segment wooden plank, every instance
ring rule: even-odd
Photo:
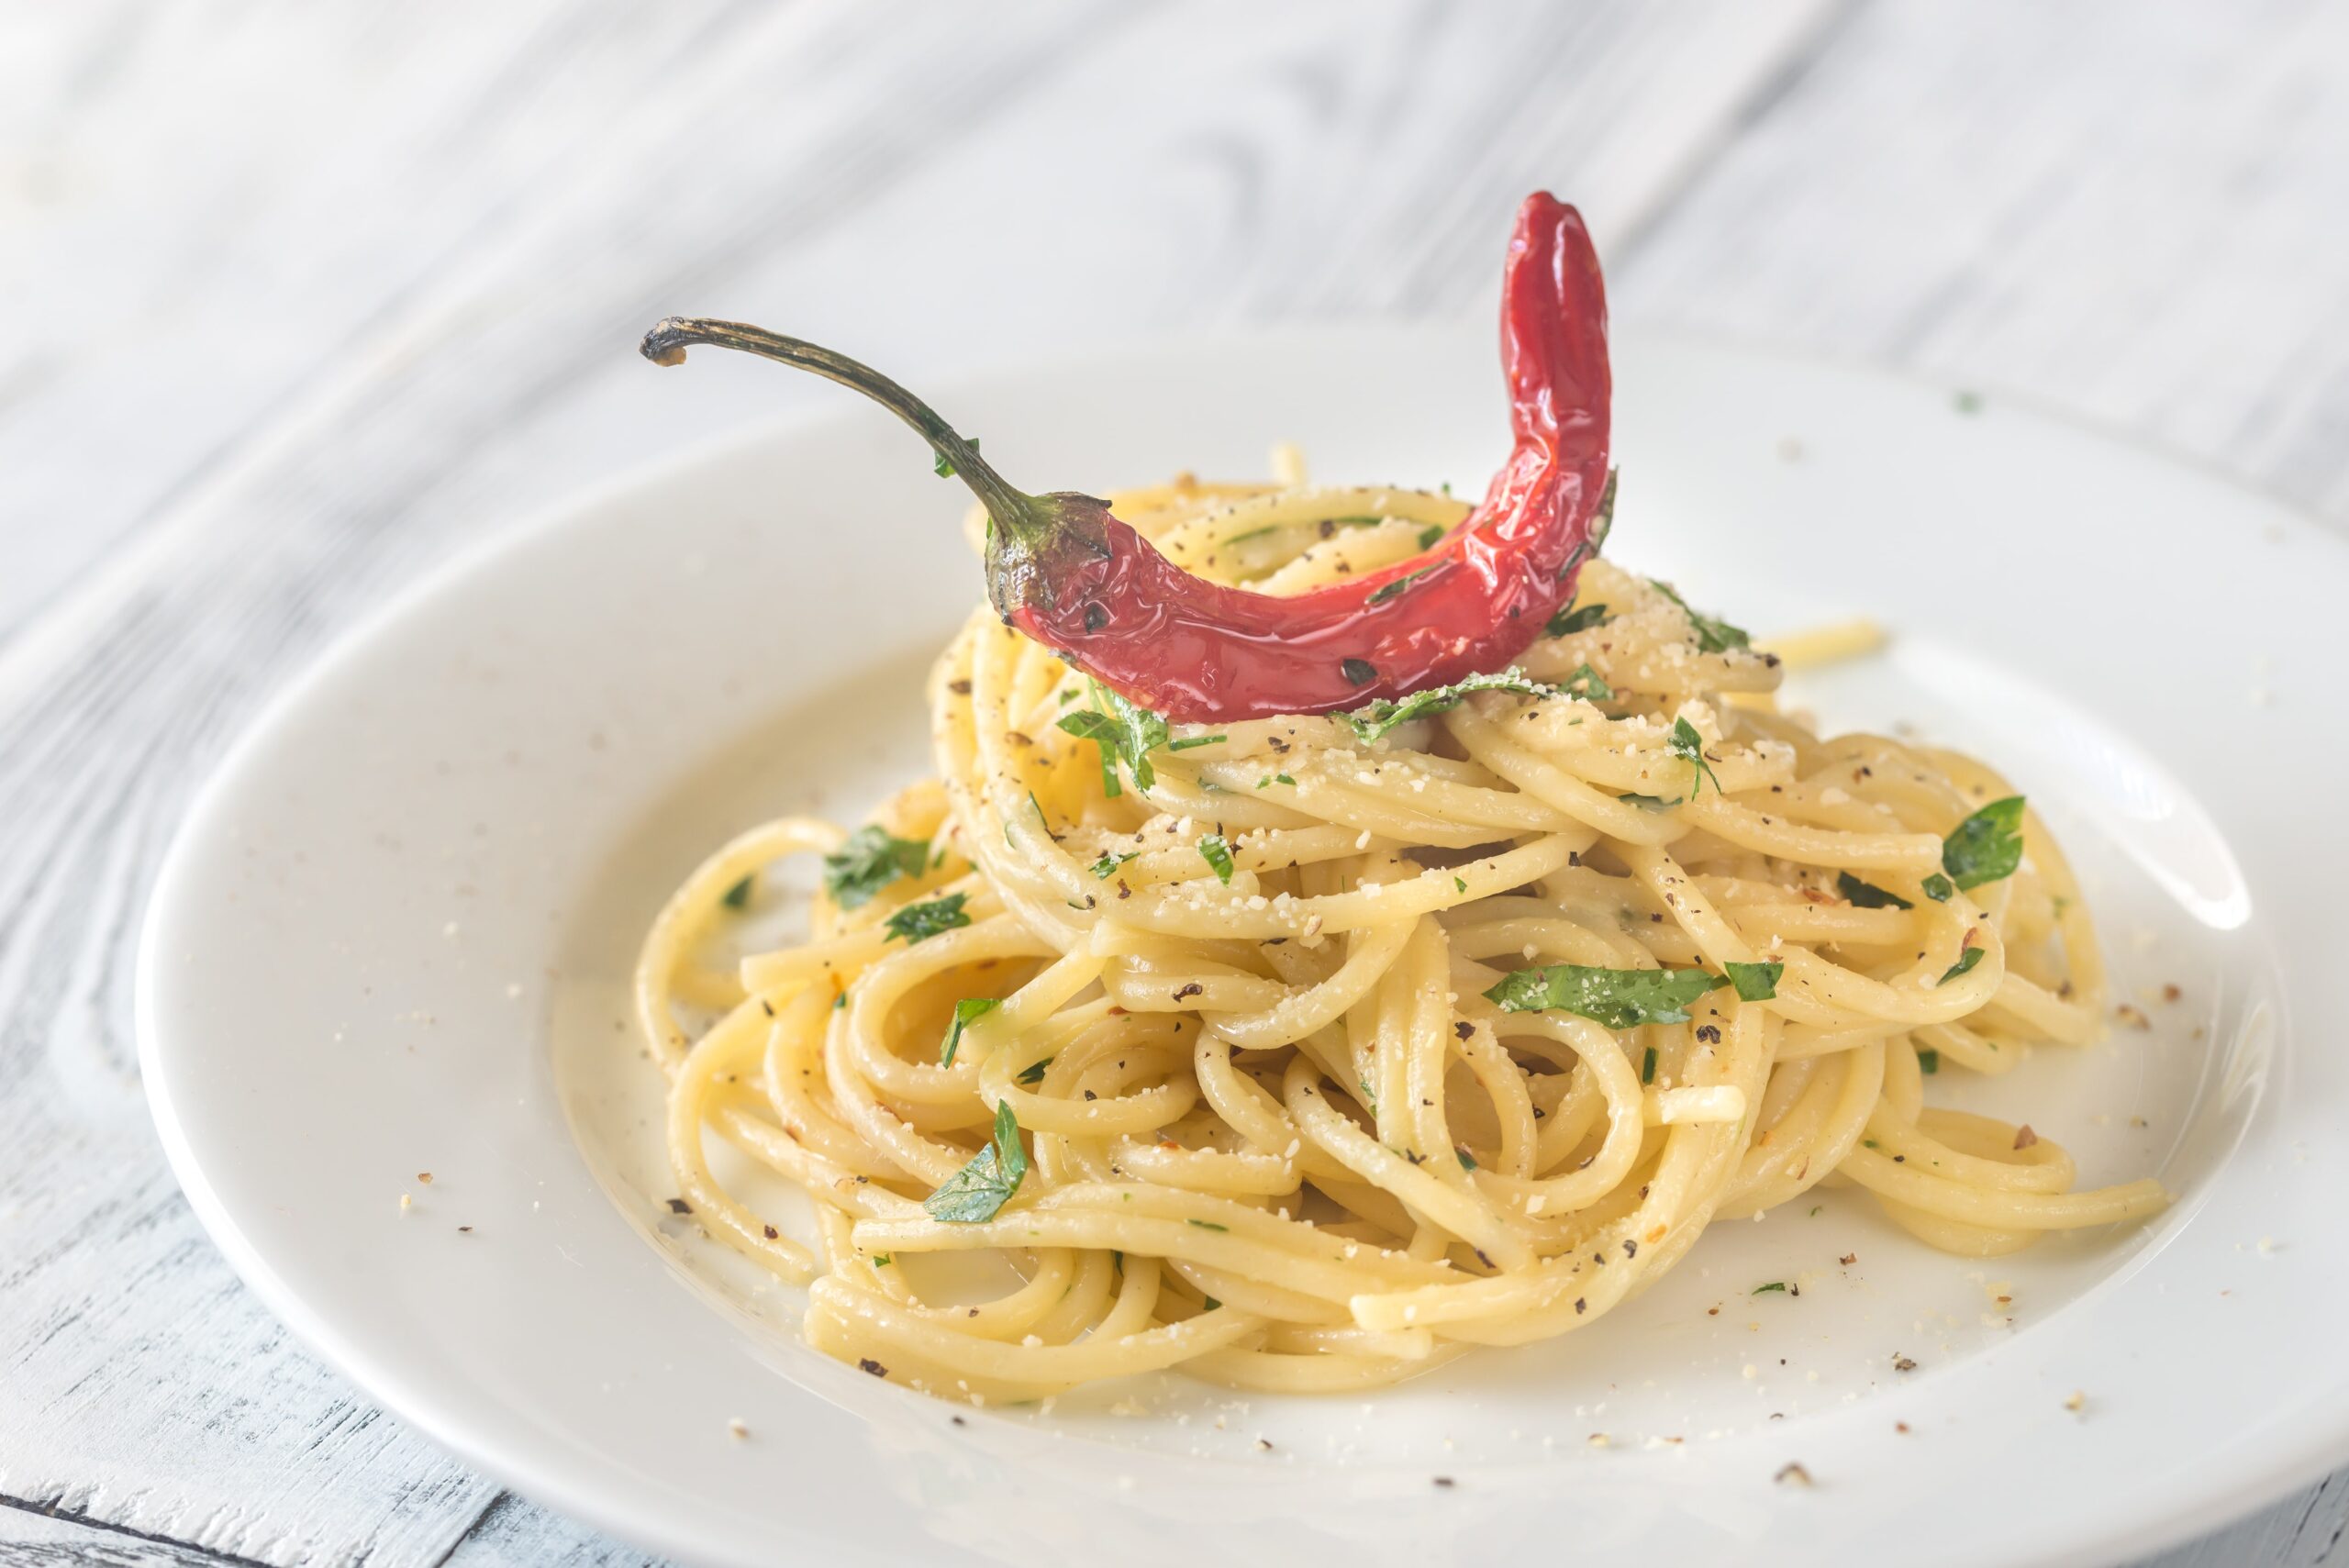
[[[2349,1522],[2349,1472],[2343,1472],[2295,1497],[2198,1541],[2151,1560],[2143,1568],[2316,1568],[2341,1562],[2337,1555]]]
[[[250,1561],[219,1555],[179,1542],[62,1516],[0,1498],[0,1568],[222,1568]]]
[[[2188,0],[2097,0],[2091,4],[2007,8],[1887,3],[1862,11],[1616,271],[1620,306],[1641,315],[1910,367],[1952,381],[2007,389],[2213,462],[2342,521],[2349,506],[2349,300],[2336,262],[2349,244],[2349,8],[2317,0],[2215,7]]]
[[[820,393],[750,366],[655,378],[629,351],[643,323],[681,306],[776,317],[913,371],[1136,333],[1317,312],[1461,307],[1487,291],[1499,215],[1532,183],[1573,189],[1615,231],[1636,233],[1828,9],[1812,0],[1603,9],[1003,4],[978,10],[849,4],[636,6],[539,0],[527,10],[363,11],[246,0],[199,18],[122,4],[2,24],[38,35],[0,54],[0,95],[55,190],[37,243],[0,259],[27,294],[64,303],[0,357],[0,543],[23,568],[0,592],[0,1493],[252,1562],[411,1563],[617,1551],[493,1490],[354,1397],[259,1311],[201,1239],[152,1148],[131,1065],[128,983],[138,909],[188,788],[268,692],[390,588],[490,527],[701,433]],[[1430,91],[1431,66],[1475,93]]]
[[[643,1553],[569,1519],[539,1507],[510,1493],[501,1497],[448,1558],[445,1568],[665,1568],[664,1560]]]

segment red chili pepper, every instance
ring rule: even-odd
[[[1596,548],[1607,505],[1610,385],[1601,272],[1579,214],[1543,192],[1522,205],[1505,270],[1501,339],[1516,447],[1480,506],[1433,549],[1377,573],[1284,597],[1212,583],[1182,571],[1096,498],[1067,492],[1031,496],[1014,489],[928,406],[880,374],[824,349],[733,322],[670,318],[647,334],[642,351],[658,363],[679,363],[688,345],[707,342],[757,353],[814,371],[873,396],[914,427],[983,501],[992,519],[985,567],[990,597],[1004,619],[1131,700],[1177,720],[1212,722],[1351,708],[1500,668],[1541,634],[1548,616],[1570,598],[1578,566]]]

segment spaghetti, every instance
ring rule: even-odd
[[[2003,1073],[2035,1042],[2079,1046],[2101,1037],[2107,988],[2089,914],[2060,849],[1997,774],[1965,756],[1870,734],[1820,738],[1774,701],[1783,662],[1658,584],[1592,560],[1575,595],[1500,687],[1342,715],[1170,726],[1106,693],[982,609],[937,664],[930,688],[938,777],[907,788],[856,836],[814,819],[771,822],[720,849],[675,892],[646,939],[636,983],[641,1027],[668,1079],[668,1142],[683,1195],[710,1232],[808,1293],[807,1339],[866,1371],[953,1398],[1004,1402],[1165,1367],[1250,1389],[1341,1392],[1395,1383],[1468,1350],[1568,1333],[1617,1309],[1678,1261],[1711,1220],[1759,1213],[1828,1182],[1862,1188],[1932,1246],[1976,1257],[2018,1250],[2046,1231],[2138,1218],[2166,1201],[2153,1180],[2076,1192],[2072,1160],[2032,1129],[1925,1105],[1923,1079],[1944,1066]],[[1450,496],[1388,490],[1203,485],[1188,480],[1114,498],[1115,510],[1185,571],[1275,595],[1294,594],[1407,561],[1469,511]],[[716,965],[749,878],[801,852],[827,857],[807,941]],[[712,1132],[813,1199],[812,1246],[720,1184],[706,1144]],[[938,1284],[941,1253],[999,1259],[1006,1288],[977,1298]]]

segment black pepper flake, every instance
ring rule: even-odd
[[[1635,1240],[1626,1239],[1621,1243],[1624,1253],[1627,1258],[1636,1257],[1638,1250],[1638,1244]]]
[[[1085,606],[1084,613],[1085,628],[1088,632],[1097,632],[1105,627],[1108,618],[1107,609],[1097,602],[1090,602]]]
[[[1364,660],[1349,658],[1341,661],[1341,670],[1343,676],[1350,684],[1357,686],[1370,684],[1378,678],[1378,673],[1374,665]]]
[[[668,1207],[673,1213],[680,1215],[687,1215],[693,1212],[689,1204],[681,1197],[672,1197],[666,1200]]]
[[[1904,1355],[1896,1354],[1891,1364],[1897,1373],[1906,1373],[1914,1370],[1918,1364],[1914,1360]]]
[[[1720,1041],[1721,1036],[1720,1029],[1716,1025],[1707,1024],[1698,1027],[1695,1032],[1697,1039],[1708,1044],[1717,1044]]]
[[[1455,1478],[1446,1475],[1438,1475],[1431,1478],[1433,1485],[1440,1488],[1451,1488],[1456,1485]]]
[[[886,1378],[887,1373],[885,1366],[874,1360],[864,1357],[858,1362],[859,1370],[874,1376]]]
[[[1172,994],[1172,1000],[1180,1001],[1191,996],[1203,994],[1204,986],[1201,983],[1192,982],[1185,984]]]
[[[1468,1020],[1463,1019],[1455,1022],[1454,1031],[1457,1038],[1464,1041],[1470,1040],[1474,1034],[1474,1024]]]
[[[776,1227],[771,1224],[763,1224],[763,1229],[764,1238],[771,1240],[779,1239],[779,1232]]]
[[[1584,1315],[1586,1311],[1586,1298],[1576,1298],[1575,1305],[1575,1309],[1577,1315]]]
[[[766,1017],[772,1018],[775,1017],[774,1007],[763,997],[760,997],[760,1004]]]
[[[470,1225],[462,1225],[456,1228],[460,1233],[470,1233],[473,1230],[473,1227]]]
[[[966,679],[958,679],[948,684],[948,690],[954,695],[966,695],[973,690],[972,682]]]

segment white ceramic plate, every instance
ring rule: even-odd
[[[1632,334],[1618,344],[1623,503],[1609,552],[1764,632],[1865,612],[1897,631],[1889,654],[1823,673],[1799,688],[1831,724],[1913,724],[1997,760],[2047,812],[2089,877],[2121,988],[2153,1021],[2084,1053],[2043,1052],[1996,1084],[1939,1080],[1935,1096],[2016,1107],[2079,1152],[2087,1182],[2157,1171],[2180,1201],[2143,1229],[2063,1237],[1988,1266],[1925,1251],[1851,1195],[1720,1229],[1638,1306],[1552,1345],[1481,1354],[1372,1401],[1234,1398],[1171,1378],[1013,1412],[961,1412],[819,1359],[796,1341],[794,1293],[749,1278],[665,1207],[654,1073],[621,1026],[620,986],[639,933],[665,891],[708,847],[762,816],[816,808],[852,819],[923,762],[918,674],[980,590],[955,527],[963,498],[886,417],[845,402],[835,418],[726,445],[586,501],[439,576],[325,660],[256,727],[191,813],[156,891],[139,982],[142,1066],[174,1168],[221,1248],[275,1311],[377,1399],[523,1493],[658,1550],[699,1562],[1277,1563],[1337,1550],[1350,1564],[1543,1562],[1636,1549],[1656,1562],[2078,1563],[2152,1550],[2349,1460],[2349,1362],[2338,1329],[2349,1265],[2349,1093],[2326,982],[2347,952],[2344,816],[2328,806],[2349,772],[2331,642],[2349,586],[2349,551],[2263,498],[2036,416],[1842,369]],[[1018,482],[1098,489],[1173,471],[1253,475],[1274,438],[1302,441],[1323,476],[1479,487],[1504,439],[1489,335],[1375,331],[1172,347],[970,383],[941,401]],[[739,374],[746,400],[782,373],[706,353],[684,375]],[[1794,1461],[1816,1485],[1773,1482]]]

